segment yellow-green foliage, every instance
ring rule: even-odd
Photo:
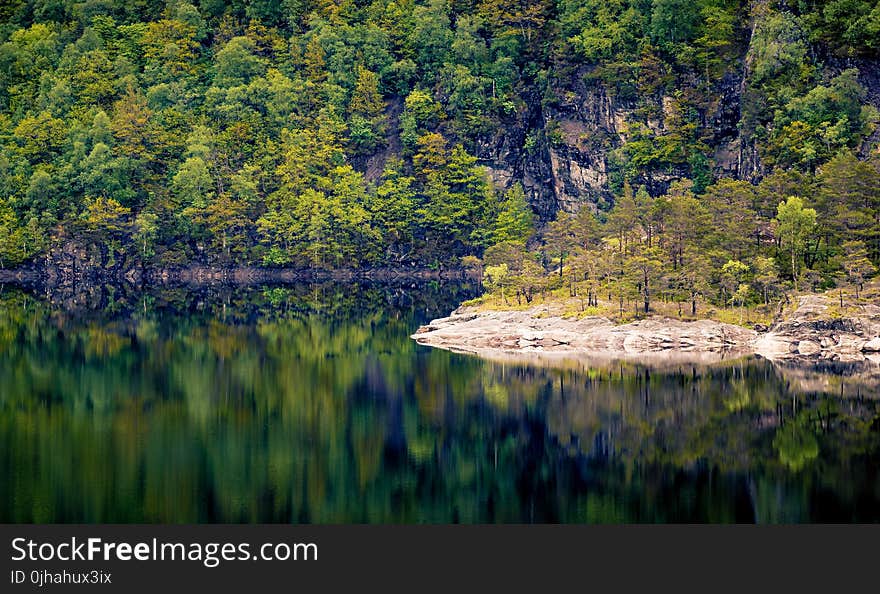
[[[16,265],[69,236],[98,245],[106,260],[130,255],[161,266],[197,259],[213,264],[307,267],[469,267],[498,244],[529,245],[530,256],[508,263],[513,284],[502,302],[552,289],[557,300],[573,275],[623,296],[634,317],[638,296],[688,300],[690,292],[719,305],[774,301],[789,283],[829,287],[843,259],[849,261],[848,282],[869,277],[880,260],[876,239],[878,159],[864,145],[877,125],[876,94],[863,87],[877,61],[877,7],[873,0],[781,4],[667,0],[401,1],[220,1],[7,0],[0,4],[0,194],[11,214],[0,208],[3,266]],[[733,143],[753,146],[764,174],[760,184],[721,178],[714,157]],[[576,191],[560,171],[573,171],[576,164],[550,162],[555,148],[559,155],[594,154],[608,179],[589,193]],[[563,115],[570,106],[588,104],[596,96],[608,97],[617,135]],[[717,124],[725,84],[748,63],[737,121]],[[816,231],[801,226],[785,206],[771,226],[780,201],[804,201],[801,214],[815,211]],[[536,171],[551,171],[568,193],[559,214],[552,186]],[[539,120],[522,116],[555,104],[558,115]],[[825,56],[846,56],[857,68],[841,69]],[[750,270],[728,270],[727,280],[719,272],[727,261],[739,262]],[[495,156],[483,150],[488,139],[505,150]],[[563,275],[541,277],[531,273],[542,266]]]

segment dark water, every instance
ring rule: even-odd
[[[831,376],[820,390],[759,360],[727,362],[710,368],[684,366],[650,370],[634,364],[599,365],[572,363],[560,368],[493,363],[418,346],[407,337],[423,322],[445,314],[474,291],[468,286],[421,283],[396,285],[327,284],[278,287],[175,289],[123,296],[109,288],[53,305],[31,294],[7,288],[0,293],[0,522],[313,522],[330,523],[547,522],[795,522],[880,520],[880,416],[877,389]]]

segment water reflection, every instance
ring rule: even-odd
[[[445,313],[473,293],[473,287],[422,282],[402,285],[332,284],[242,288],[192,287],[130,295],[99,291],[78,302],[53,305],[22,291],[5,289],[0,297],[0,518],[8,522],[589,522],[880,521],[880,425],[876,388],[839,375],[804,380],[761,360],[741,360],[707,368],[677,364],[657,369],[630,363],[557,362],[552,365],[483,360],[418,346],[407,337],[419,324]]]

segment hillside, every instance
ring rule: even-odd
[[[304,268],[457,267],[460,263],[503,266],[517,283],[565,268],[568,257],[594,252],[595,243],[617,240],[624,260],[638,258],[663,272],[688,270],[710,285],[680,288],[724,303],[758,275],[756,259],[780,290],[806,282],[828,288],[842,274],[868,277],[880,260],[880,157],[877,151],[880,96],[880,4],[871,0],[776,2],[653,0],[445,0],[166,2],[94,0],[13,0],[0,10],[0,269],[43,264],[119,276],[135,271],[192,265]],[[792,195],[816,215],[817,223],[787,239],[779,228],[778,204]],[[612,289],[634,301],[654,283],[642,265],[643,280]],[[721,269],[729,262],[744,262],[753,269],[725,289]],[[708,247],[690,240],[704,228],[719,232]],[[766,288],[740,298],[768,300]],[[845,270],[844,261],[861,263],[858,271]]]

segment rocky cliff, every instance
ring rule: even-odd
[[[698,177],[731,178],[757,182],[770,171],[762,160],[754,122],[757,113],[761,128],[774,116],[765,96],[755,95],[752,85],[754,56],[753,37],[755,22],[753,18],[740,34],[742,41],[727,58],[723,71],[707,87],[698,80],[679,80],[677,84],[645,90],[649,83],[641,80],[635,95],[624,94],[594,73],[595,67],[586,65],[561,70],[550,99],[538,95],[528,98],[527,107],[501,127],[494,136],[478,141],[475,152],[501,188],[520,182],[540,220],[550,220],[559,209],[574,212],[584,205],[594,209],[610,206],[624,179],[623,164],[629,158],[623,155],[640,132],[658,140],[681,133],[682,117],[690,118],[692,142],[703,149],[626,172],[634,186],[644,185],[652,196],[663,194],[673,181]],[[880,65],[875,58],[826,55],[818,64],[814,80],[821,85],[848,68],[857,68],[866,104],[880,110]],[[865,157],[880,139],[880,126],[859,142],[855,150]],[[812,51],[827,54],[821,46]]]

